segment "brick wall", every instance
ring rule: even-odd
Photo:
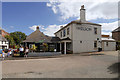
[[[113,32],[112,34],[112,38],[116,40],[116,41],[120,41],[120,32]]]

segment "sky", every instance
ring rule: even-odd
[[[99,2],[100,1],[83,2],[79,0],[80,1],[66,0],[60,0],[52,1],[54,0],[50,0],[47,2],[2,2],[2,28],[6,31],[10,33],[11,32],[20,31],[26,34],[27,35],[31,34],[32,32],[36,30],[36,26],[38,26],[40,27],[40,31],[47,35],[52,36],[54,36],[54,33],[61,28],[59,27],[63,25],[65,25],[74,20],[80,19],[80,9],[82,5],[84,5],[86,10],[86,20],[91,22],[101,24],[102,26],[102,34],[104,34],[111,35],[111,31],[118,27],[118,4],[117,0],[115,1],[117,2],[111,2],[107,0],[106,0]]]

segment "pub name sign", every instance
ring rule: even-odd
[[[76,27],[76,29],[83,31],[91,31],[92,30],[91,27]]]

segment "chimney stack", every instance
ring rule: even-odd
[[[60,28],[63,28],[63,26],[60,26]]]
[[[82,5],[80,11],[80,21],[82,22],[86,21],[86,17],[84,16],[86,16],[85,12],[84,5]]]

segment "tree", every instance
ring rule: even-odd
[[[15,45],[15,41],[14,41],[13,37],[9,36],[11,35],[6,35],[5,37],[9,42],[10,46],[11,46]]]
[[[18,32],[14,32],[10,33],[10,35],[13,39],[15,41],[16,45],[20,45],[21,42],[26,39],[26,37],[25,33],[20,32],[16,31]]]

